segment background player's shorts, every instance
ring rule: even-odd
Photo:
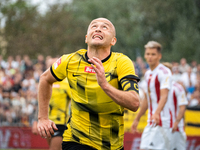
[[[142,134],[141,140],[140,149],[148,149],[169,150],[170,148],[170,144],[169,144],[171,137],[171,129],[169,128],[165,128],[158,126],[154,127],[150,126],[146,126]]]
[[[187,138],[185,132],[174,132],[173,134],[172,132],[172,137],[170,142],[171,144],[171,150],[175,150],[173,149],[180,150],[186,150],[186,140]]]
[[[67,128],[66,125],[57,125],[55,126],[59,129],[58,130],[54,130],[54,135],[52,135],[52,137],[61,136],[62,137],[64,132]]]

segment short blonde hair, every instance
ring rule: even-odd
[[[143,47],[147,48],[151,48],[149,49],[154,48],[156,48],[157,49],[159,53],[161,53],[162,47],[163,46],[159,43],[155,41],[150,41]]]
[[[168,62],[163,62],[162,64],[168,68],[172,71],[172,64]]]

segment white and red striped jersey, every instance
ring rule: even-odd
[[[183,105],[187,105],[188,103],[185,92],[184,88],[179,84],[173,81],[172,84],[168,97],[168,102],[170,102],[170,108],[172,112],[173,118],[173,124],[178,114],[179,110],[179,106]],[[184,120],[183,117],[179,123],[177,131],[184,131]]]
[[[160,90],[163,89],[169,89],[170,91],[171,83],[171,71],[166,67],[162,64],[159,64],[153,71],[149,69],[145,74],[145,80],[147,84],[146,92],[147,96],[148,104],[148,121],[147,119],[148,125],[152,125],[152,121],[150,121],[150,120],[152,116],[155,112],[158,106],[158,104],[160,100],[161,95],[160,94]],[[160,121],[159,126],[166,127],[164,128],[168,128],[172,127],[172,114],[169,107],[169,103],[167,101],[163,109],[160,114]]]

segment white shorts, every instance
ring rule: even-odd
[[[186,140],[187,138],[185,132],[174,132],[173,134],[172,132],[172,137],[170,142],[171,144],[171,150],[177,149],[178,150],[186,150]]]
[[[140,149],[144,149],[161,150],[169,150],[170,148],[170,144],[169,144],[171,137],[172,133],[171,135],[171,129],[169,128],[165,128],[158,126],[154,127],[148,126],[146,126],[142,134],[141,140]]]

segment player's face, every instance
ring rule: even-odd
[[[108,20],[104,18],[100,18],[93,20],[90,24],[88,28],[88,29],[85,41],[88,45],[88,46],[95,47],[109,47],[115,45],[116,41],[115,34],[115,29],[112,23]]]
[[[153,66],[157,66],[158,65],[160,60],[162,56],[161,57],[161,53],[158,52],[156,48],[146,48],[145,51],[145,56],[144,56],[146,60],[146,61],[149,65],[150,67]]]

